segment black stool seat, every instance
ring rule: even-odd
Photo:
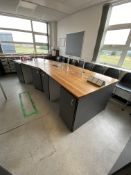
[[[94,65],[92,71],[93,71],[97,73],[103,74],[105,70],[105,67],[100,65]]]
[[[118,79],[119,77],[119,70],[117,69],[112,68],[108,68],[104,73],[104,75],[106,75],[110,77]]]
[[[92,70],[93,66],[93,63],[87,62],[85,62],[85,64],[84,68],[90,70]]]

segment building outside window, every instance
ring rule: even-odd
[[[102,40],[101,43],[97,60],[97,62],[104,64],[120,67],[127,69],[131,69],[131,2],[127,2],[129,3],[119,4],[114,4],[109,11],[108,17]]]
[[[11,33],[7,33],[9,34],[2,32],[0,34],[0,39],[1,43],[0,47],[1,45],[1,52],[5,54],[8,53],[16,53],[15,46],[12,42],[11,44],[12,41],[13,43],[13,38]],[[3,43],[1,42],[6,41],[10,42],[10,43]]]
[[[0,15],[0,40],[1,52],[5,54],[47,54],[49,49],[48,46],[48,33],[47,26],[48,24],[44,22],[42,22],[26,19],[19,18],[15,17],[11,17],[2,15]]]

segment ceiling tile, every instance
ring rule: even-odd
[[[33,15],[33,10],[22,7],[18,7],[16,13],[19,15],[23,15],[28,17],[32,17]]]
[[[64,13],[58,12],[54,10],[49,9],[49,8],[38,6],[35,11],[34,13],[34,17],[35,16],[42,18],[46,18],[47,15],[49,19],[50,16],[50,21],[55,20],[61,19],[62,18],[66,16],[66,14]]]
[[[37,6],[36,4],[31,3],[24,1],[20,1],[18,5],[20,7],[24,7],[25,8],[34,10]]]
[[[19,0],[0,0],[0,11],[5,12],[12,13],[10,12],[15,12],[16,9],[19,2]]]
[[[67,14],[71,13],[74,7],[70,5],[68,5],[67,6],[66,1],[62,2],[58,0],[36,0],[38,1],[34,0],[24,0],[22,1],[31,2],[40,6],[47,7],[51,9],[57,10],[59,12],[67,13]]]

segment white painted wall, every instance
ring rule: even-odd
[[[66,34],[71,33],[73,33],[81,31],[85,31],[84,43],[83,44],[82,53],[81,58],[91,61],[92,57],[93,57],[93,53],[97,37],[100,21],[102,13],[102,10],[103,4],[98,4],[100,5],[93,6],[89,8],[83,10],[67,17],[59,21],[58,20],[57,31],[57,44],[60,50],[60,55],[66,56],[65,53],[65,47],[62,46],[60,42],[62,38],[66,38]]]

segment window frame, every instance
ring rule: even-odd
[[[110,8],[109,9],[105,25],[105,27],[102,38],[98,54],[96,60],[96,62],[102,64],[116,67],[124,69],[127,69],[122,67],[122,66],[124,62],[128,51],[131,50],[131,45],[130,47],[131,41],[131,23],[117,24],[113,25],[109,25],[109,21],[111,16],[111,12],[113,7],[118,5],[125,4],[121,2],[117,3],[115,3],[111,4]],[[129,36],[128,34],[127,40],[125,44],[126,45],[117,45],[113,44],[113,45],[104,44],[105,39],[107,31],[120,30],[122,29],[130,29]],[[122,53],[120,57],[119,61],[117,65],[106,63],[101,63],[100,60],[100,56],[99,58],[100,52],[101,50],[105,50],[103,49],[109,50],[113,50],[111,51],[116,50],[121,51]],[[130,2],[128,1],[126,2],[124,3],[126,3]]]
[[[49,39],[48,22],[47,22],[40,20],[33,19],[24,17],[16,16],[18,15],[13,16],[9,14],[6,14],[0,13],[0,15],[10,17],[16,17],[22,19],[26,19],[30,21],[31,25],[31,29],[30,31],[28,30],[18,29],[12,28],[8,28],[0,27],[0,30],[10,31],[14,31],[23,32],[30,33],[32,34],[32,38],[33,42],[19,42],[13,41],[15,42],[7,41],[3,41],[0,43],[5,43],[20,44],[26,44],[24,45],[32,44],[34,48],[34,52],[29,54],[34,54],[36,55],[40,53],[37,53],[37,51],[36,46],[38,45],[42,45],[43,47],[43,45],[47,46],[47,50],[49,53]],[[37,32],[33,31],[33,21],[39,22],[46,23],[47,29],[47,33],[39,32]],[[47,36],[47,43],[43,44],[45,43],[40,43],[35,41],[35,35],[42,35]],[[22,55],[19,53],[14,53],[14,55],[20,55],[18,54]],[[9,55],[11,53],[7,54],[9,53],[6,54],[5,52],[5,55]],[[23,53],[23,55],[25,54],[27,53]],[[3,55],[1,52],[0,55],[2,54]],[[11,55],[13,55],[12,52]]]

